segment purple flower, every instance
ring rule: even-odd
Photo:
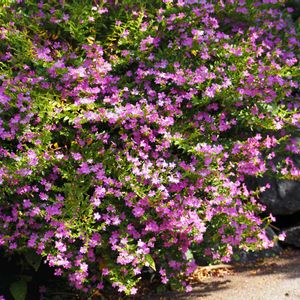
[[[143,213],[145,212],[143,208],[139,207],[135,207],[133,210],[133,215],[136,217],[140,217],[145,214]]]

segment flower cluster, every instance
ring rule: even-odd
[[[152,268],[160,276],[162,283],[181,284],[188,292],[191,288],[184,280],[196,268],[192,253],[216,261],[228,262],[236,249],[252,250],[272,246],[264,230],[271,219],[258,217],[264,209],[257,201],[261,190],[250,190],[245,183],[248,177],[269,174],[291,179],[299,179],[299,170],[293,161],[293,156],[300,153],[297,138],[300,126],[299,102],[300,96],[298,91],[300,48],[299,36],[289,15],[291,11],[279,0],[235,1],[178,0],[136,1],[18,1],[6,1],[0,12],[0,245],[9,251],[26,248],[36,251],[55,271],[56,276],[65,275],[73,286],[86,292],[92,292],[109,283],[120,292],[135,294],[143,269]]]

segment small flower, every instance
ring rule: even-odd
[[[286,237],[286,233],[282,233],[278,235],[278,240],[283,241],[284,241]]]
[[[188,293],[192,291],[193,289],[191,285],[187,285],[185,289],[187,291],[185,292],[189,292]]]
[[[72,157],[76,160],[78,160],[82,159],[82,157],[80,153],[72,153]]]

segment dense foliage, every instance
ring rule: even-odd
[[[300,153],[297,139],[300,123],[298,83],[299,79],[299,36],[283,1],[272,0],[254,1],[159,0],[135,1],[50,0],[43,2],[32,0],[0,0],[0,245],[9,252],[31,250],[56,270],[54,274],[67,277],[71,285],[90,294],[108,284],[127,294],[135,294],[142,271],[148,268],[155,270],[163,283],[190,288],[185,279],[195,268],[193,253],[208,260],[228,262],[236,249],[250,250],[268,247],[274,243],[266,237],[265,229],[271,218],[258,216],[264,209],[257,201],[260,192],[269,186],[252,191],[244,184],[248,176],[272,175],[295,180],[299,178],[299,171],[293,161],[293,155]]]

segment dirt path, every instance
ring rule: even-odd
[[[235,267],[232,274],[223,275],[222,278],[215,277],[205,278],[200,282],[195,284],[192,292],[188,294],[169,293],[159,297],[154,297],[151,299],[178,300],[194,300],[198,299],[211,300],[283,300],[287,299],[295,300],[300,299],[300,251],[290,251],[277,258],[273,258],[267,259],[262,262],[258,263]]]

